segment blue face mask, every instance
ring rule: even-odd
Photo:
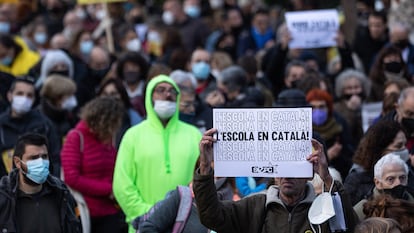
[[[8,56],[5,57],[0,60],[0,63],[5,66],[9,66],[11,65],[13,61],[12,57]]]
[[[7,34],[10,32],[10,23],[6,22],[0,22],[0,33]]]
[[[317,109],[313,109],[312,114],[312,121],[316,126],[320,126],[324,124],[326,121],[328,117],[328,115],[326,110]]]
[[[208,63],[204,62],[198,62],[192,65],[192,72],[196,78],[200,80],[204,80],[207,79],[210,73],[210,66]]]
[[[90,53],[93,48],[94,45],[92,41],[88,40],[86,41],[82,41],[80,45],[80,49],[81,53],[86,55]]]
[[[44,45],[47,41],[47,37],[46,33],[36,33],[35,32],[34,37],[35,42],[41,45]]]
[[[184,9],[185,13],[192,18],[197,18],[199,17],[201,12],[199,7],[192,5],[190,6],[186,6]]]
[[[43,184],[46,180],[49,174],[49,160],[41,159],[43,158],[39,158],[37,159],[28,161],[25,163],[27,167],[27,171],[28,172],[24,173],[26,177],[32,181],[37,184]],[[23,160],[22,163],[24,163]]]

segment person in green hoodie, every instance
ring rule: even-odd
[[[129,225],[129,232],[134,232],[131,222],[137,217],[144,214],[158,201],[163,199],[168,191],[175,189],[177,185],[188,185],[192,179],[194,169],[199,153],[198,145],[201,138],[201,133],[197,128],[179,120],[179,114],[178,107],[180,95],[179,88],[171,78],[165,75],[159,75],[148,83],[145,96],[145,106],[148,118],[139,124],[132,127],[125,133],[120,145],[114,170],[113,191],[115,197],[126,216],[126,220]]]

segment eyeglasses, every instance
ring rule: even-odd
[[[173,88],[167,89],[169,88],[163,87],[158,87],[154,89],[154,92],[160,95],[162,95],[166,96],[168,92],[171,96],[176,97],[177,97],[178,93],[178,91],[177,91]]]

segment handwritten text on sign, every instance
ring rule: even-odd
[[[216,176],[226,176],[230,177],[239,176],[274,177],[312,177],[312,166],[305,158],[312,153],[311,143],[312,133],[312,115],[311,108],[270,108],[268,109],[213,109],[213,127],[218,130],[216,137],[218,139],[214,146],[214,164]]]
[[[288,12],[285,14],[287,26],[292,38],[289,44],[289,48],[312,48],[329,47],[336,46],[335,38],[337,35],[339,24],[338,14],[336,10],[319,10],[315,11]]]

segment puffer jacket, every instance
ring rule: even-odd
[[[201,221],[208,228],[221,233],[268,233],[272,232],[285,233],[293,233],[312,232],[308,217],[308,212],[311,205],[316,196],[311,184],[307,185],[305,198],[289,212],[278,196],[279,190],[277,186],[270,186],[267,192],[263,192],[244,198],[237,202],[227,201],[219,201],[216,195],[213,174],[203,176],[197,171],[194,177],[194,184],[193,188]],[[348,232],[352,232],[357,222],[356,216],[340,182],[335,181],[332,192],[340,192],[342,203],[344,210],[345,221],[348,228]],[[320,225],[321,229],[320,233],[331,233],[328,223]]]
[[[9,175],[1,178],[0,183],[0,231],[6,233],[18,233],[16,223],[16,202],[18,194],[18,169],[14,169]],[[49,175],[46,181],[43,185],[47,185],[59,198],[61,204],[60,217],[60,223],[63,228],[62,233],[81,233],[81,226],[80,221],[76,213],[76,203],[64,183],[57,178]]]

